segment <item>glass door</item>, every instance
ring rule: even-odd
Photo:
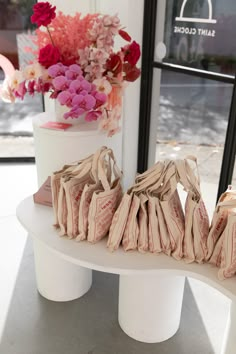
[[[159,159],[168,158],[182,158],[188,155],[193,155],[197,157],[202,182],[210,183],[214,186],[213,191],[215,201],[218,194],[222,192],[231,181],[236,148],[234,138],[236,131],[236,122],[234,92],[236,60],[236,47],[233,32],[236,22],[236,3],[229,0],[222,4],[222,0],[174,0],[150,1],[146,0],[145,7],[144,25],[146,21],[144,32],[144,50],[143,65],[148,66],[142,80],[142,94],[146,93],[141,99],[139,150],[139,173]]]

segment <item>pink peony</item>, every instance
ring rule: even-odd
[[[60,53],[57,47],[54,46],[50,44],[47,45],[41,49],[40,48],[38,62],[43,66],[46,68],[48,68],[52,65],[57,63],[59,61],[60,57]]]
[[[48,2],[37,2],[33,7],[34,14],[31,17],[31,21],[32,23],[36,23],[39,28],[42,25],[47,27],[56,16],[55,9],[56,11],[56,7],[54,6],[53,8],[52,5]]]

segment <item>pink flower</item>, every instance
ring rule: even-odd
[[[111,92],[112,88],[111,84],[109,82],[106,78],[107,77],[102,77],[101,79],[97,79],[93,81],[93,84],[96,85],[96,90],[100,92],[105,93],[107,95]]]
[[[52,65],[58,63],[58,62],[60,58],[60,53],[57,47],[56,47],[51,44],[49,44],[44,47],[40,49],[39,54],[38,62],[43,66],[46,68],[48,68]]]
[[[56,90],[61,91],[67,89],[69,87],[70,81],[64,76],[57,76],[59,77],[55,77],[52,82],[53,85]]]
[[[33,96],[35,91],[35,84],[36,84],[35,80],[32,80],[28,82],[28,91],[29,95]]]
[[[129,45],[125,46],[122,50],[123,50],[125,54],[124,59],[126,61],[133,66],[136,64],[139,59],[141,54],[140,49],[140,48],[139,44],[134,41]]]
[[[100,111],[90,111],[92,112],[88,112],[85,117],[85,120],[89,122],[94,121],[95,121],[101,116],[102,112]]]
[[[61,105],[63,105],[70,106],[72,101],[72,97],[73,97],[71,93],[68,91],[63,91],[58,94],[57,98]]]
[[[81,90],[81,81],[77,79],[78,80],[74,80],[70,83],[69,90],[72,93],[79,93]]]
[[[36,23],[39,28],[42,25],[47,27],[56,16],[55,9],[56,11],[56,7],[54,6],[53,8],[52,5],[48,2],[37,2],[33,7],[34,14],[31,17],[31,21],[32,23]]]
[[[15,93],[14,91],[16,97],[21,98],[23,100],[24,97],[27,91],[25,84],[25,81],[24,81],[20,83],[17,89],[16,91],[15,89]]]
[[[78,75],[76,76],[82,75],[82,71],[80,66],[77,64],[73,64],[69,66],[69,70],[72,72],[76,73]]]
[[[40,78],[39,77],[38,81],[35,86],[35,90],[38,92],[39,92],[43,93],[48,92],[51,87],[51,83],[49,82],[45,82]]]
[[[107,100],[107,95],[104,93],[98,92],[95,94],[96,104],[96,108],[102,106]]]
[[[65,113],[64,116],[65,119],[72,118],[77,118],[83,114],[84,114],[85,110],[79,107],[73,107],[70,111]]]
[[[11,88],[10,85],[10,81],[8,77],[6,77],[1,88],[0,89],[0,95],[3,101],[5,102],[9,102],[13,103],[15,101],[15,97],[14,92]]]
[[[84,96],[79,94],[80,95],[75,95],[73,99],[72,100],[72,105],[73,107],[77,106],[83,109],[85,110],[83,111],[88,111],[94,108],[95,104],[96,104],[96,100],[93,96],[88,94]]]
[[[64,75],[66,70],[66,68],[62,63],[58,63],[53,65],[48,68],[48,74],[53,78],[58,77],[56,76]]]

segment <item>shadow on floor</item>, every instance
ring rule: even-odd
[[[33,256],[31,240],[28,240],[22,260],[2,338],[0,349],[0,354],[123,354],[214,354],[203,323],[188,282],[186,283],[181,322],[179,330],[176,335],[167,341],[157,344],[144,344],[131,339],[120,329],[117,319],[118,299],[118,276],[94,271],[93,278],[93,285],[90,291],[80,299],[65,303],[59,303],[48,301],[38,294],[36,289]]]

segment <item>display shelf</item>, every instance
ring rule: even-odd
[[[178,261],[163,254],[154,254],[148,253],[142,254],[136,251],[125,252],[121,247],[116,252],[111,252],[107,249],[106,244],[107,238],[96,244],[92,244],[86,241],[78,242],[74,240],[69,240],[66,236],[60,237],[53,226],[53,211],[50,207],[34,204],[32,197],[28,197],[20,203],[17,209],[17,215],[21,223],[28,231],[31,236],[41,242],[64,259],[74,264],[87,268],[109,273],[128,275],[148,274],[152,275],[159,274],[168,274],[186,276],[200,280],[215,288],[234,301],[236,301],[236,277],[221,281],[217,277],[218,268],[208,264],[200,264],[194,263],[190,264],[186,264],[184,260]]]

